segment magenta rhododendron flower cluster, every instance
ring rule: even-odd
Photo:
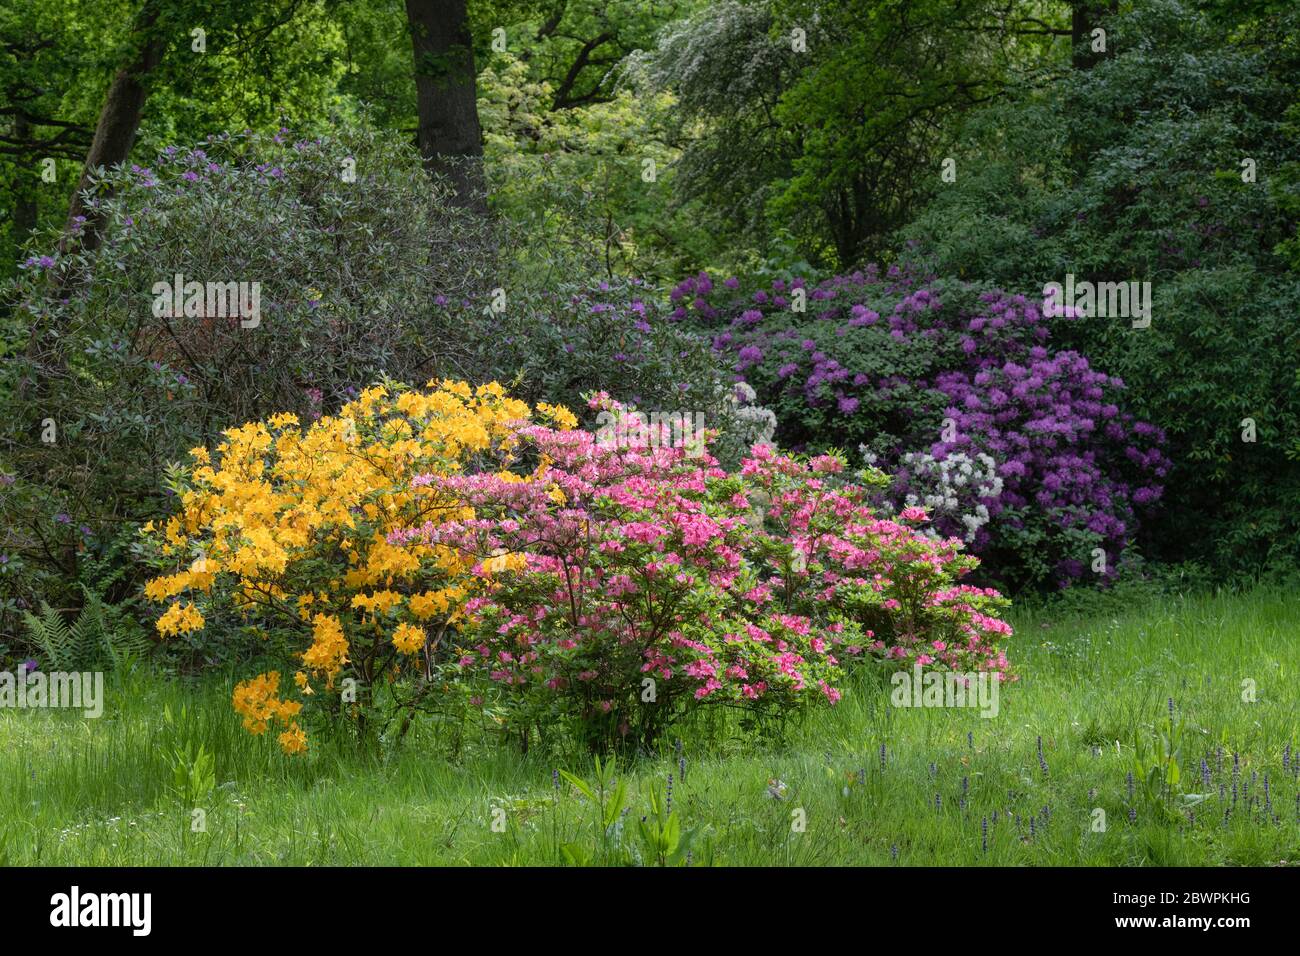
[[[472,508],[474,517],[394,531],[393,542],[422,541],[472,554],[482,586],[467,606],[460,665],[491,689],[485,694],[526,741],[530,726],[543,728],[557,717],[575,721],[592,747],[629,741],[649,745],[675,720],[699,706],[729,705],[778,716],[805,702],[837,703],[848,664],[869,658],[966,670],[1009,671],[1001,645],[1011,629],[993,614],[1004,603],[996,592],[961,586],[957,580],[977,563],[953,540],[931,541],[913,526],[926,518],[919,508],[898,521],[878,517],[869,505],[870,488],[846,480],[844,461],[827,455],[805,462],[758,444],[736,474],[727,474],[699,444],[679,448],[602,394],[592,404],[619,417],[611,435],[533,425],[520,428],[521,453],[537,462],[532,474],[433,475],[416,480],[445,494],[450,506]]]
[[[745,293],[734,280],[716,284],[705,273],[685,280],[673,291],[671,321],[690,321],[712,332],[715,350],[731,357],[734,374],[756,390],[759,400],[776,412],[781,443],[800,451],[863,446],[894,480],[893,500],[931,496],[936,489],[916,484],[904,460],[908,455],[992,457],[1002,484],[998,494],[980,502],[990,514],[987,526],[971,542],[1002,576],[1015,581],[1066,580],[1081,575],[1099,547],[1107,556],[1101,574],[1112,574],[1120,553],[1132,543],[1140,511],[1159,500],[1168,466],[1162,432],[1121,410],[1123,381],[1093,369],[1084,355],[1052,346],[1053,333],[1087,319],[1072,313],[1050,320],[1039,301],[926,276],[913,269],[893,267],[883,274],[873,267],[812,285],[798,279]],[[962,533],[945,519],[942,531]]]

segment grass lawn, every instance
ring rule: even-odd
[[[1263,589],[1244,595],[1155,599],[1076,619],[1058,611],[1018,612],[1010,655],[1023,679],[1002,691],[998,717],[984,720],[977,710],[892,708],[887,683],[869,675],[848,687],[840,706],[813,712],[779,744],[750,741],[729,724],[683,730],[684,780],[675,749],[617,770],[631,810],[606,832],[590,803],[567,781],[552,785],[555,767],[592,780],[592,762],[579,755],[516,754],[476,729],[454,761],[432,725],[415,730],[400,748],[368,756],[323,745],[305,759],[283,757],[273,738],[247,736],[228,704],[233,679],[189,687],[142,671],[107,677],[104,716],[91,720],[69,712],[0,710],[0,862],[28,865],[218,865],[539,864],[649,861],[637,824],[671,772],[674,817],[694,836],[689,860],[695,865],[1270,865],[1300,861],[1300,757],[1287,749],[1300,741],[1300,602],[1283,591]],[[1171,698],[1180,735],[1173,792],[1148,794],[1139,773],[1129,790],[1137,739],[1150,740],[1158,754]],[[215,790],[201,799],[207,832],[193,832],[193,801],[175,793],[175,751],[201,743],[215,756]],[[1243,701],[1243,681],[1253,681],[1255,701]]]

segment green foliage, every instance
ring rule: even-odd
[[[627,771],[620,777],[615,757],[604,763],[596,756],[593,778],[589,780],[564,770],[559,770],[558,775],[576,790],[593,815],[591,829],[594,840],[590,845],[577,841],[568,841],[559,845],[559,851],[564,861],[574,866],[615,865],[639,862],[643,865],[680,866],[688,862],[688,855],[698,834],[698,828],[683,829],[681,814],[672,807],[671,790],[658,781],[645,787],[646,810],[636,821],[635,832],[640,842],[639,850],[630,840],[624,820],[632,811]]]
[[[722,0],[663,33],[658,48],[645,58],[651,82],[678,94],[681,135],[687,139],[679,173],[681,189],[736,242],[761,247],[784,231],[797,238],[803,250],[824,266],[848,266],[865,256],[879,257],[892,231],[902,225],[937,185],[955,119],[1000,91],[1013,57],[1026,66],[1038,64],[1053,45],[1040,26],[1054,14],[984,2],[895,0],[827,5],[799,0],[751,3]]]
[[[94,606],[88,603],[71,628],[63,620],[62,616],[47,604],[43,603],[40,616],[28,612],[23,615],[31,641],[37,646],[48,662],[51,670],[76,671],[101,649],[102,615],[97,615]]]
[[[560,848],[566,860],[573,865],[582,866],[608,863],[613,849],[614,831],[625,808],[628,791],[626,778],[618,775],[617,759],[611,757],[605,764],[597,755],[594,765],[594,777],[590,781],[564,770],[559,771],[560,776],[575,788],[590,807],[593,815],[593,828],[595,835],[595,850],[576,843],[565,843]]]
[[[154,646],[143,629],[119,608],[107,608],[102,598],[83,586],[84,603],[70,626],[61,612],[42,602],[40,615],[26,611],[23,615],[30,643],[39,651],[44,668],[49,671],[74,672],[93,670],[102,666],[114,670],[129,669],[134,662],[145,659],[152,651]]]
[[[1260,10],[1229,28],[1177,0],[1143,0],[1109,23],[1110,52],[1089,70],[1071,72],[1040,91],[1027,88],[972,115],[958,146],[959,173],[899,236],[922,244],[939,274],[964,276],[1036,297],[1049,281],[1150,281],[1154,310],[1150,328],[1134,329],[1125,320],[1101,318],[1055,324],[1052,339],[1086,354],[1094,365],[1126,381],[1129,410],[1166,430],[1173,467],[1166,479],[1161,518],[1146,524],[1142,548],[1148,559],[1202,562],[1219,571],[1252,575],[1294,563],[1300,552],[1300,472],[1286,456],[1300,427],[1300,396],[1294,381],[1300,362],[1300,334],[1292,317],[1300,306],[1300,284],[1294,254],[1296,187],[1294,90],[1300,85],[1300,19],[1295,10]],[[1256,441],[1243,440],[1248,418],[1255,422]]]
[[[214,793],[216,784],[214,759],[201,742],[195,750],[188,745],[172,753],[172,790],[183,805],[190,807],[198,807]]]
[[[756,441],[770,438],[774,424],[771,413],[752,403],[753,394],[733,387],[725,362],[709,348],[708,339],[662,320],[662,294],[634,280],[616,280],[598,283],[557,280],[550,287],[514,284],[504,313],[461,309],[454,324],[465,330],[465,341],[480,349],[469,365],[469,377],[475,380],[511,382],[512,393],[527,401],[561,404],[592,420],[595,414],[587,407],[586,396],[599,390],[646,411],[683,412],[702,415],[705,426],[723,433],[714,455],[731,464]]]
[[[527,237],[513,249],[517,268],[530,277],[554,279],[557,254],[589,276],[663,278],[673,275],[701,240],[698,227],[685,216],[668,213],[678,149],[664,138],[673,101],[667,93],[636,94],[625,86],[606,100],[566,109],[551,109],[554,92],[548,82],[531,79],[527,62],[506,53],[494,57],[479,77],[479,111],[484,130],[485,157],[493,182],[492,206]]]
[[[1176,824],[1183,819],[1181,810],[1198,804],[1211,795],[1185,792],[1184,776],[1180,764],[1183,754],[1184,727],[1181,720],[1176,720],[1172,712],[1154,727],[1135,731],[1133,762],[1134,772],[1139,792],[1147,809],[1158,814],[1168,822]]]
[[[212,3],[205,0],[149,0],[156,17],[146,36],[134,34],[132,27],[146,3],[109,0],[71,4],[26,0],[0,11],[0,100],[7,125],[0,154],[0,209],[12,215],[0,215],[0,277],[11,277],[15,258],[33,230],[62,227],[111,79],[150,37],[161,41],[159,61],[146,77],[148,98],[137,137],[137,155],[149,155],[168,143],[196,141],[215,130],[274,129],[284,120],[307,122],[336,109],[355,114],[359,101],[339,95],[348,74],[357,72],[348,43],[354,5],[312,0],[272,0],[256,3]],[[410,47],[403,34],[388,33],[387,42],[404,53],[405,83],[410,86]],[[54,160],[53,181],[43,178],[46,159]],[[196,50],[195,29],[203,30],[203,50]]]
[[[143,522],[163,510],[159,492],[168,464],[230,425],[286,410],[310,419],[345,401],[359,385],[390,373],[421,381],[452,369],[476,344],[442,323],[449,315],[432,307],[436,295],[466,299],[498,281],[488,225],[449,204],[446,187],[426,177],[415,149],[365,125],[345,125],[328,136],[217,135],[190,149],[168,149],[149,167],[135,165],[104,172],[91,186],[107,222],[103,242],[93,252],[56,253],[57,235],[46,236],[49,260],[32,259],[4,295],[15,311],[0,323],[0,399],[5,408],[0,437],[0,549],[10,560],[0,571],[0,592],[33,603],[39,591],[56,603],[77,599],[58,593],[78,578],[80,564],[121,531],[120,521]],[[255,321],[209,313],[208,297],[184,295],[185,315],[159,314],[159,283],[173,283],[178,273],[185,283],[258,283],[261,313]]]
[[[646,789],[649,812],[638,821],[638,831],[642,843],[644,859],[659,866],[677,866],[685,863],[698,830],[694,829],[683,830],[680,814],[671,807],[671,798],[667,790],[656,783]]]

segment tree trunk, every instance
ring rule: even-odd
[[[481,133],[476,106],[476,76],[466,0],[406,0],[406,8],[413,47],[418,119],[417,143],[429,171],[448,177],[455,190],[455,201],[462,206],[486,213],[486,203],[481,163],[482,151]]]
[[[1092,30],[1103,25],[1103,20],[1113,15],[1117,5],[1115,0],[1074,0],[1071,5],[1071,65],[1074,70],[1089,70],[1104,57],[1104,53],[1092,51]],[[1076,181],[1085,174],[1093,151],[1087,148],[1082,130],[1077,128],[1071,131],[1067,145],[1068,157]]]
[[[1089,69],[1102,58],[1102,54],[1092,50],[1092,30],[1102,25],[1103,18],[1114,14],[1116,6],[1114,0],[1076,0],[1071,5],[1071,33],[1072,51],[1071,64],[1074,69]]]
[[[88,217],[80,241],[83,248],[94,249],[99,240],[96,218],[88,214],[83,195],[94,169],[125,162],[136,137],[147,93],[142,81],[157,65],[161,58],[164,41],[152,32],[158,16],[156,3],[146,0],[136,19],[132,32],[137,51],[118,71],[110,84],[81,177],[70,203],[63,244],[65,248],[74,232],[75,221],[78,216]]]
[[[109,87],[79,181],[70,202],[66,226],[58,248],[65,253],[75,248],[94,250],[100,242],[99,219],[85,204],[83,193],[93,169],[123,162],[127,159],[138,129],[147,92],[142,81],[159,63],[164,45],[161,37],[154,32],[159,13],[156,0],[145,0],[132,26],[133,51],[115,75]],[[61,368],[63,361],[57,349],[49,349],[50,355],[41,355],[50,329],[42,321],[33,321],[25,355],[35,364]],[[50,290],[51,299],[68,297],[75,279],[68,271],[52,282]],[[23,377],[18,388],[19,398],[27,398],[34,383],[29,377]],[[81,215],[86,220],[78,230],[76,221]]]
[[[31,171],[36,158],[32,153],[20,153],[14,165],[14,174],[11,187],[14,197],[13,221],[14,225],[14,242],[19,248],[25,242],[38,223],[37,185]],[[13,136],[20,143],[26,143],[33,132],[25,113],[21,111],[15,114]]]

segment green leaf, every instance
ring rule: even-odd
[[[604,822],[606,827],[611,826],[617,819],[623,808],[626,798],[626,792],[627,788],[625,780],[619,780],[605,809]]]
[[[590,859],[589,855],[585,849],[576,843],[566,843],[561,846],[561,851],[566,860],[572,865],[577,866],[585,866],[589,865]]]
[[[586,798],[594,803],[597,799],[591,786],[584,780],[564,770],[558,771],[562,777],[582,793]]]

